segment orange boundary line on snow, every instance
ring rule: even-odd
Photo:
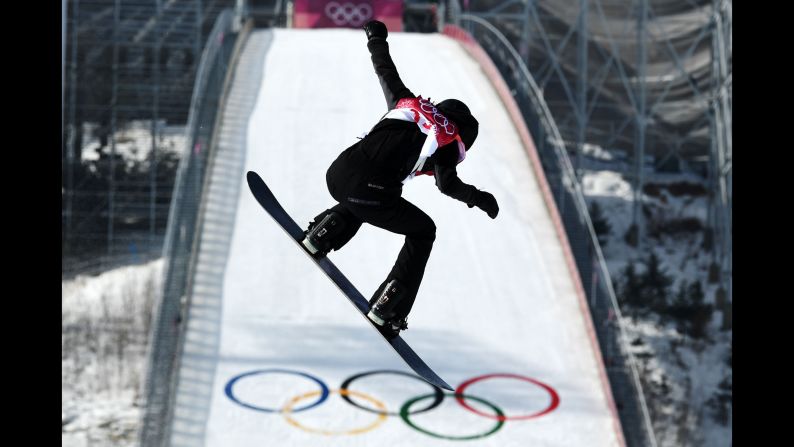
[[[510,116],[528,155],[545,203],[562,246],[565,259],[575,287],[576,293],[579,299],[579,305],[596,359],[603,390],[613,416],[613,423],[619,443],[625,447],[626,443],[615,403],[606,373],[601,351],[596,337],[592,319],[581,280],[559,212],[550,190],[546,176],[542,169],[536,147],[519,108],[503,78],[491,59],[477,41],[461,28],[454,25],[446,25],[442,33],[459,42],[464,48],[479,64],[497,92]]]

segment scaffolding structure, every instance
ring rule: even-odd
[[[707,245],[713,249],[715,276],[720,285],[721,307],[729,312],[732,295],[732,232],[731,225],[732,183],[731,112],[732,96],[732,2],[728,0],[475,0],[461,1],[465,13],[486,20],[506,36],[534,76],[557,123],[562,141],[572,158],[577,175],[581,177],[581,164],[586,146],[595,146],[625,154],[632,166],[623,174],[634,183],[633,224],[628,238],[634,245],[643,246],[648,243],[642,209],[644,186],[653,173],[686,170],[704,176],[710,185]]]
[[[104,267],[115,262],[142,260],[160,254],[173,186],[173,172],[184,147],[179,147],[188,113],[197,64],[209,32],[221,9],[234,6],[234,0],[67,0],[64,5],[64,60],[62,173],[62,241],[64,272]],[[166,133],[174,134],[170,147],[166,147]],[[129,154],[142,154],[134,164]]]

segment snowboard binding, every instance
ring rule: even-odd
[[[395,309],[405,295],[405,288],[403,284],[396,279],[391,279],[373,302],[371,301],[371,307],[367,317],[373,322],[384,337],[391,339],[397,336],[401,330],[407,329],[407,323],[406,318],[397,318]]]
[[[389,320],[386,325],[382,326],[377,326],[378,331],[388,340],[392,339],[399,335],[400,331],[407,329],[407,321],[404,317],[403,319],[394,320]]]
[[[346,222],[339,212],[328,210],[323,218],[317,224],[311,223],[308,230],[305,232],[306,236],[301,242],[302,246],[315,258],[320,258],[326,256],[329,251],[336,248],[334,244],[337,237],[342,234],[346,226]]]

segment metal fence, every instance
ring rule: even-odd
[[[164,238],[179,151],[183,143],[183,131],[189,113],[190,97],[200,56],[207,37],[220,11],[235,4],[235,0],[65,0],[63,9],[62,186],[62,269],[65,276],[97,271],[159,255]]]
[[[205,181],[205,173],[211,154],[217,114],[223,98],[227,73],[233,64],[231,60],[235,46],[243,33],[235,31],[234,13],[228,8],[219,15],[205,45],[196,76],[187,126],[187,146],[178,167],[163,250],[164,264],[164,278],[163,293],[155,311],[148,353],[149,359],[144,394],[146,399],[140,432],[141,446],[163,446],[168,439],[173,397],[184,328],[183,316],[187,303],[190,272],[194,254],[194,243]]]
[[[621,324],[621,314],[612,285],[611,279],[592,224],[581,187],[558,129],[541,92],[520,56],[500,31],[487,21],[475,16],[461,13],[457,2],[448,2],[446,13],[448,21],[464,28],[489,55],[510,89],[532,135],[547,179],[567,234],[585,292],[624,435],[628,446],[657,446],[635,360],[630,351],[629,342]]]

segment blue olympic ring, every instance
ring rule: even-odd
[[[317,401],[306,406],[297,408],[291,410],[292,413],[308,410],[321,404],[328,398],[330,391],[323,381],[316,377],[309,374],[298,371],[283,369],[267,369],[265,370],[258,370],[241,374],[234,377],[229,381],[225,387],[225,394],[234,402],[242,406],[253,410],[271,413],[281,413],[282,409],[274,409],[259,407],[243,402],[236,397],[233,392],[233,386],[239,379],[254,375],[272,373],[278,373],[298,375],[304,377],[313,381],[319,385],[321,389],[320,395]]]

